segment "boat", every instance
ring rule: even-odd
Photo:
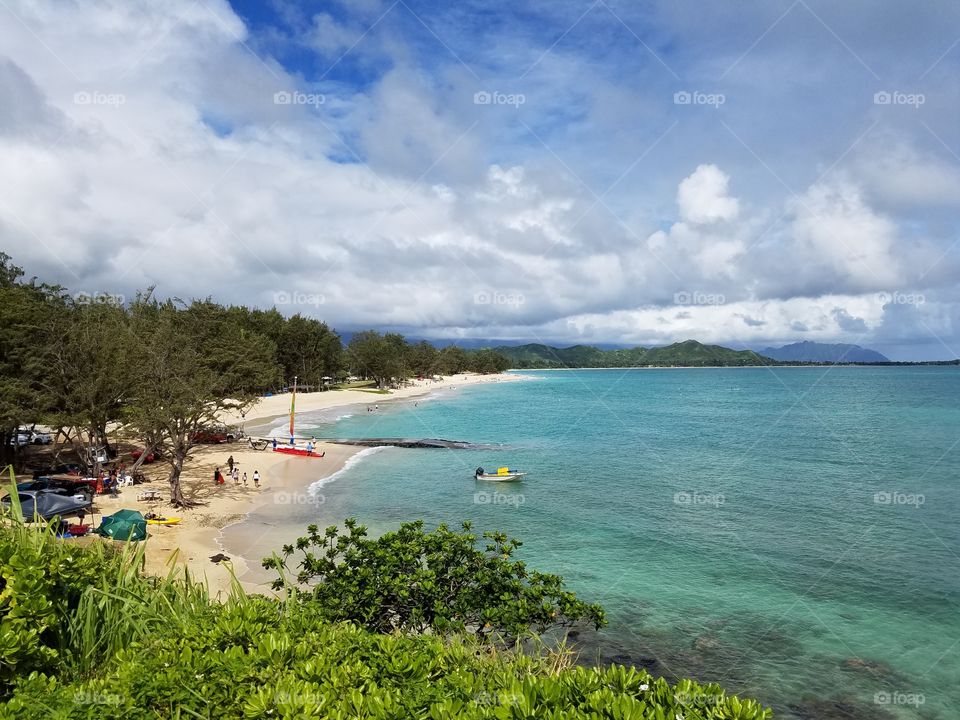
[[[321,452],[317,453],[312,448],[312,438],[309,444],[308,448],[300,448],[295,446],[295,407],[297,384],[297,377],[295,376],[293,385],[289,421],[290,444],[281,446],[277,444],[274,438],[274,443],[273,452],[301,457],[320,458],[324,457],[325,453]]]
[[[478,467],[475,472],[474,476],[476,480],[502,482],[517,481],[524,477],[526,473],[515,470],[511,470],[507,467],[499,467],[496,473],[486,473],[483,467]]]
[[[279,453],[305,457],[323,458],[325,454],[324,452],[317,453],[317,452],[301,448],[285,446],[278,446],[272,451]]]
[[[181,517],[148,517],[146,522],[151,525],[164,525],[166,526],[175,525],[181,522]]]

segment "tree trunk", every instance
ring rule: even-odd
[[[181,450],[176,450],[170,460],[171,466],[171,471],[168,479],[170,484],[170,490],[171,494],[170,501],[175,507],[184,508],[195,506],[197,503],[187,500],[183,494],[180,480],[183,464],[186,458],[186,452]]]

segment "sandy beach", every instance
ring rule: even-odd
[[[279,549],[276,539],[261,531],[233,534],[244,554],[230,554],[229,561],[215,562],[210,559],[224,552],[220,541],[224,527],[242,525],[249,513],[260,507],[312,501],[307,491],[310,484],[336,473],[363,448],[318,441],[316,451],[325,453],[324,458],[293,458],[267,450],[258,452],[245,443],[198,446],[185,467],[181,480],[185,496],[202,504],[186,510],[176,510],[169,505],[168,464],[159,462],[140,467],[150,482],[122,489],[117,496],[98,496],[94,505],[96,520],[123,508],[182,518],[178,524],[169,526],[149,525],[146,556],[148,573],[165,574],[175,567],[188,571],[192,578],[206,580],[212,594],[228,592],[233,574],[240,580],[259,567],[262,558]],[[523,376],[512,374],[488,375],[463,374],[432,381],[413,381],[406,387],[383,394],[357,389],[297,394],[296,414],[356,405],[373,406],[437,393],[446,394],[466,386],[521,380]],[[243,424],[249,436],[265,435],[270,422],[289,413],[291,394],[281,394],[263,398],[242,417],[224,417],[225,423]],[[241,475],[247,473],[247,484],[236,484],[229,477],[225,485],[216,485],[212,479],[217,466],[226,474],[227,458],[232,455]],[[256,583],[241,582],[248,591],[269,592],[260,572]],[[161,501],[137,501],[138,495],[150,489],[160,491]],[[254,487],[252,476],[257,469],[261,476],[260,488]]]

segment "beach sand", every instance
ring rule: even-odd
[[[248,592],[269,592],[268,575],[260,566],[261,560],[292,539],[273,535],[267,527],[252,528],[242,525],[251,511],[268,506],[280,508],[286,504],[312,502],[307,490],[312,483],[336,473],[363,448],[318,441],[317,451],[326,453],[321,459],[290,457],[267,450],[257,452],[244,443],[197,446],[180,479],[186,497],[203,504],[182,511],[169,506],[168,464],[159,462],[140,467],[150,482],[121,489],[119,496],[99,495],[95,502],[95,524],[104,516],[123,508],[182,518],[179,524],[169,526],[149,525],[146,549],[147,572],[164,576],[172,567],[188,571],[192,578],[207,581],[212,595],[227,595],[234,575]],[[370,406],[436,393],[447,393],[464,386],[520,380],[523,376],[463,374],[436,381],[414,381],[410,386],[384,394],[352,390],[305,393],[297,395],[297,414],[358,404]],[[243,417],[224,417],[226,423],[243,423],[251,437],[265,433],[270,421],[289,413],[290,393],[263,398]],[[237,485],[228,477],[225,485],[215,485],[212,474],[218,465],[226,476],[227,458],[232,455],[242,474],[248,473],[247,486]],[[223,552],[222,531],[230,525],[231,547],[242,549],[242,554],[231,553],[229,561],[215,563],[210,558]],[[138,503],[137,495],[148,489],[158,490],[163,500]],[[253,487],[253,470],[260,470],[260,489]]]

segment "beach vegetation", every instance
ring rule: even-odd
[[[521,542],[494,531],[477,536],[466,521],[458,532],[444,525],[427,532],[422,521],[405,523],[397,530],[370,539],[364,526],[349,518],[342,529],[332,525],[323,531],[311,524],[306,535],[283,547],[281,554],[264,560],[264,566],[281,572],[273,587],[278,591],[289,587],[329,621],[350,621],[375,632],[434,633],[470,633],[485,641],[513,644],[517,639],[544,633],[547,629],[583,623],[599,628],[606,623],[602,607],[582,601],[565,588],[561,576],[532,571],[513,557]]]
[[[353,622],[332,622],[314,598],[289,593],[280,598],[244,594],[236,582],[227,598],[212,599],[203,584],[174,571],[162,578],[142,575],[143,546],[116,547],[101,541],[82,546],[57,539],[52,530],[7,523],[0,525],[0,720],[188,718],[365,718],[369,720],[521,719],[652,720],[683,718],[723,718],[731,720],[769,720],[772,713],[757,702],[728,695],[717,685],[654,678],[642,668],[577,666],[569,649],[502,648],[465,633],[376,632]]]

